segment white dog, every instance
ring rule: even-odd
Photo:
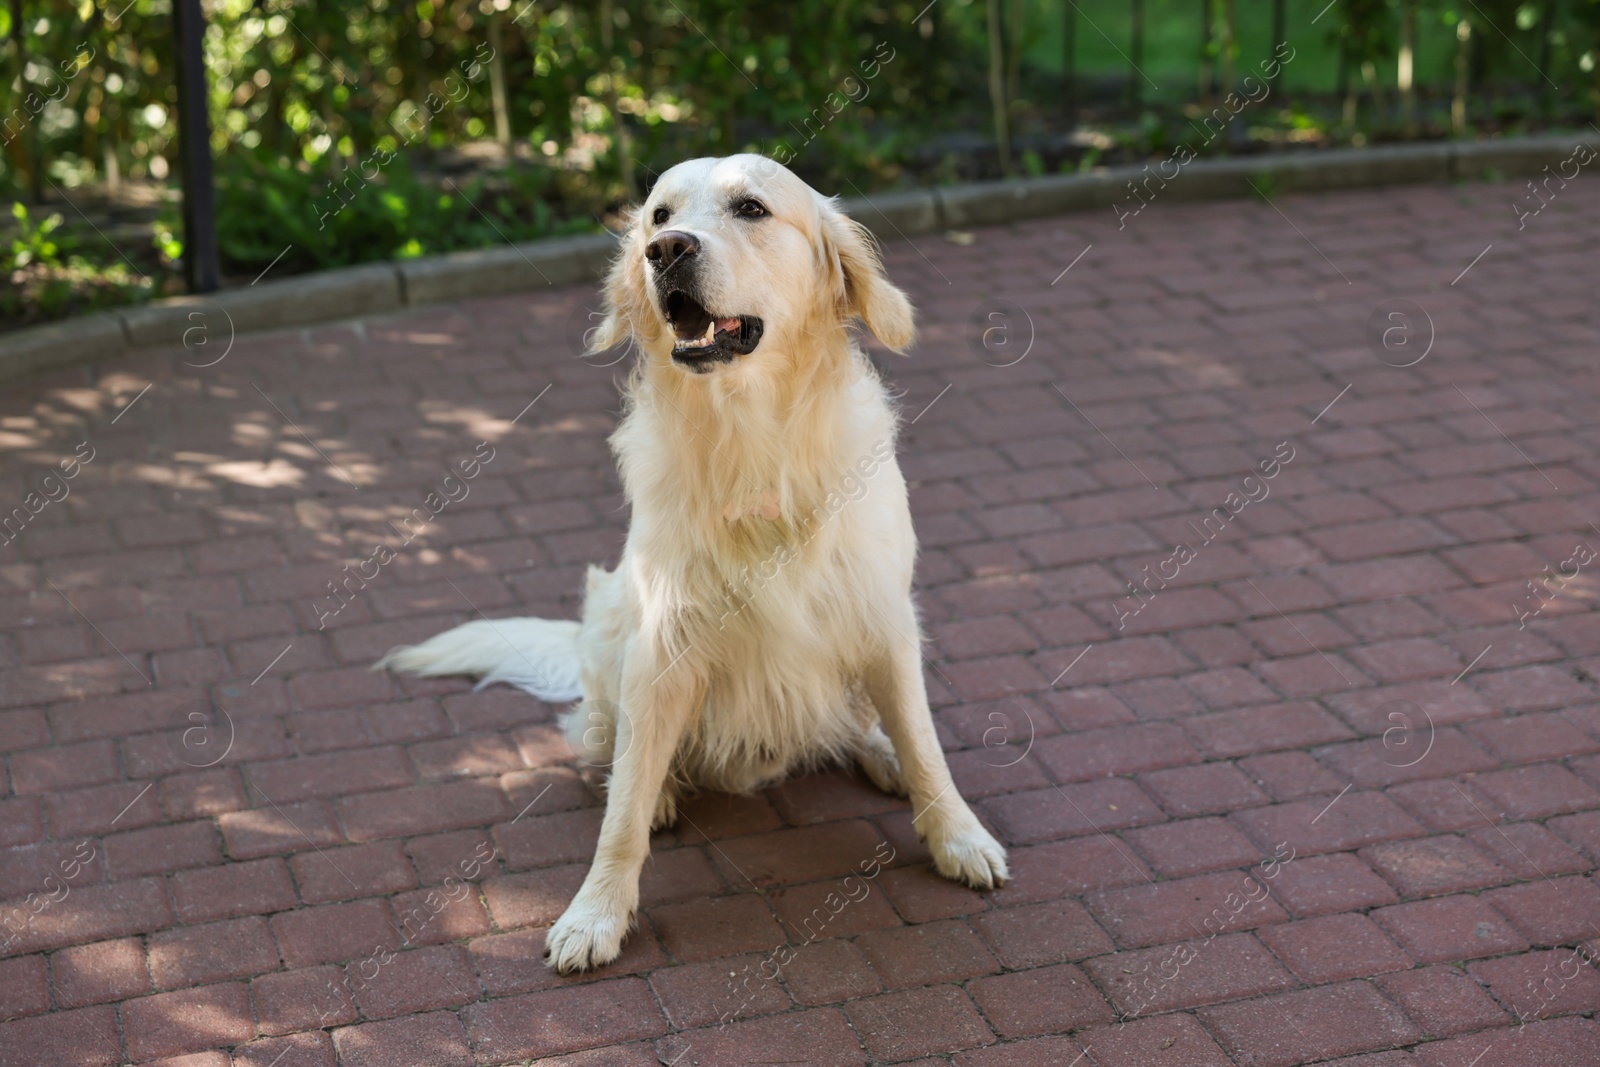
[[[634,917],[651,828],[675,822],[677,799],[695,789],[750,792],[803,768],[854,758],[881,789],[910,797],[915,825],[943,876],[985,889],[1007,877],[1004,850],[955,791],[927,704],[912,583],[916,546],[904,480],[893,456],[896,418],[883,384],[851,336],[857,317],[887,346],[902,351],[913,338],[912,309],[905,295],[887,281],[868,233],[782,166],[758,155],[683,162],[663,174],[626,234],[605,286],[606,312],[594,346],[599,350],[631,339],[640,354],[627,388],[626,415],[611,440],[633,516],[617,569],[590,568],[581,624],[533,619],[477,621],[389,655],[378,665],[426,675],[465,674],[516,684],[550,701],[586,699],[565,721],[569,743],[589,762],[612,768],[595,860],[579,893],[546,936],[546,960],[560,973],[598,966],[615,959]]]

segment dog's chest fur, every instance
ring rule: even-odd
[[[586,607],[585,618],[606,599],[635,626],[619,625],[616,632],[642,634],[694,675],[702,693],[700,717],[681,756],[680,772],[697,786],[742,791],[847,750],[874,714],[857,690],[860,666],[884,630],[879,604],[906,595],[915,550],[904,483],[893,454],[895,423],[885,392],[875,376],[862,376],[840,390],[833,408],[799,426],[765,426],[759,412],[701,410],[702,426],[685,426],[687,402],[635,407],[613,440],[633,511],[627,547],[613,579],[623,584]]]

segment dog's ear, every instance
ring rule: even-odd
[[[649,313],[645,258],[637,244],[642,238],[637,224],[638,210],[630,208],[624,216],[625,229],[619,241],[619,249],[608,270],[603,287],[604,314],[590,341],[588,355],[601,352],[634,338],[644,345],[653,341],[658,330],[655,324],[655,317]]]
[[[832,200],[824,200],[820,205],[824,249],[831,268],[837,272],[835,288],[846,316],[859,316],[878,340],[899,353],[911,344],[915,331],[912,306],[906,295],[889,281],[884,271],[874,238],[868,230],[839,211]]]

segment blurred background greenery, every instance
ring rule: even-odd
[[[1584,127],[1600,102],[1600,0],[1243,0],[804,0],[759,4],[725,0],[344,0],[210,0],[205,37],[222,261],[228,284],[245,284],[271,263],[278,274],[598,229],[676,160],[751,149],[778,154],[822,191],[850,196],[911,185],[1074,170],[1146,159],[1186,140],[1205,155]],[[171,0],[0,0],[0,198],[0,329],[182,289]],[[1196,134],[1232,88],[1254,96],[1218,139]],[[1279,82],[1262,99],[1260,65],[1282,40]]]

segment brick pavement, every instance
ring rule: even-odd
[[[1012,883],[987,896],[933,878],[905,808],[846,773],[815,775],[751,798],[701,797],[654,843],[639,929],[618,963],[583,979],[555,979],[539,963],[543,932],[581,881],[601,804],[556,735],[552,709],[518,693],[368,673],[376,655],[482,612],[571,616],[584,562],[616,557],[626,523],[603,439],[617,417],[616,369],[571,358],[580,289],[488,299],[323,329],[239,338],[220,363],[221,325],[207,350],[150,353],[9,387],[0,409],[7,509],[65,458],[74,474],[0,555],[0,898],[9,929],[0,967],[0,1064],[328,1065],[757,1063],[1286,1067],[1325,1060],[1371,1067],[1563,1067],[1600,1062],[1600,978],[1582,953],[1600,953],[1600,628],[1593,566],[1530,589],[1600,537],[1594,263],[1600,192],[1579,180],[1518,233],[1508,184],[1364,191],[1261,203],[1155,204],[1119,231],[1109,212],[887,246],[890,269],[921,305],[922,343],[890,367],[910,420],[901,449],[921,538],[930,690],[958,784],[1011,849]],[[1427,346],[1423,319],[1374,349],[1367,324],[1400,297],[1422,306],[1438,336]],[[413,515],[463,461],[475,472],[467,495]],[[846,881],[886,841],[896,856],[874,880]],[[975,349],[973,319],[1011,331]]]

